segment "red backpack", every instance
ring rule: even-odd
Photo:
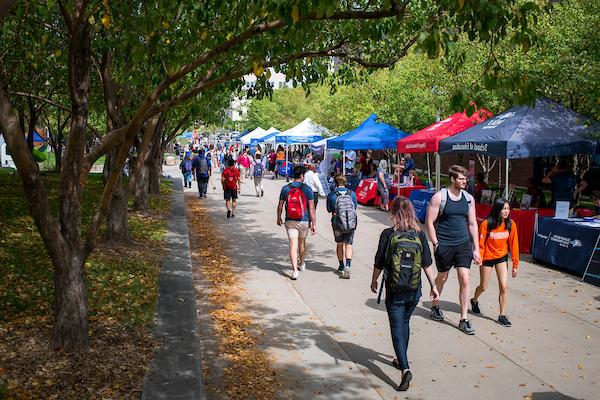
[[[225,187],[228,189],[235,189],[237,188],[236,181],[237,181],[236,176],[237,175],[234,170],[233,172],[231,169],[233,167],[228,167],[228,168],[224,170],[223,175],[225,179]]]
[[[304,216],[305,211],[307,208],[307,200],[305,195],[301,187],[291,187],[291,188],[287,196],[286,205],[286,215],[288,219],[295,220],[301,220]]]

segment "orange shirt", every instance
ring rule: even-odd
[[[517,227],[514,221],[512,221],[510,234],[503,223],[498,227],[490,232],[488,237],[487,220],[486,218],[480,225],[479,249],[482,261],[486,261],[501,258],[508,254],[509,248],[511,253],[513,264],[513,268],[518,268],[519,258],[519,249]]]

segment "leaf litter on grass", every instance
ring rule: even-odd
[[[212,310],[210,314],[217,335],[218,348],[216,352],[221,361],[226,361],[219,387],[214,387],[211,379],[207,380],[207,390],[213,393],[220,393],[220,398],[239,399],[259,399],[269,400],[277,397],[276,393],[282,384],[267,354],[259,348],[260,340],[253,332],[259,331],[248,313],[243,310],[241,297],[237,294],[245,291],[238,283],[241,277],[233,272],[231,262],[222,245],[223,239],[219,236],[217,227],[212,225],[203,204],[197,199],[189,197],[187,202],[188,220],[193,264],[201,265],[202,275],[209,285],[208,300],[211,304]],[[205,366],[205,373],[210,374],[213,369],[209,366]]]

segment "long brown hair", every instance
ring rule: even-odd
[[[391,207],[391,214],[397,229],[401,231],[405,231],[413,229],[418,233],[421,229],[416,216],[416,214],[413,206],[409,199],[403,196],[398,196],[393,200]]]

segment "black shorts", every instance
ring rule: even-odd
[[[334,232],[334,238],[336,243],[343,243],[351,245],[353,244],[353,239],[355,230],[351,231],[352,232],[345,233],[340,231],[335,224],[332,224],[333,234]]]
[[[470,268],[473,258],[473,247],[471,241],[464,242],[466,243],[453,246],[439,245],[435,250],[434,254],[437,268],[439,272],[448,272],[453,267],[459,267]]]
[[[224,198],[225,200],[229,200],[234,199],[232,200],[237,200],[238,196],[238,192],[237,189],[224,188]]]
[[[508,262],[508,254],[500,258],[488,260],[483,262],[482,264],[485,266],[492,267],[503,262]]]

